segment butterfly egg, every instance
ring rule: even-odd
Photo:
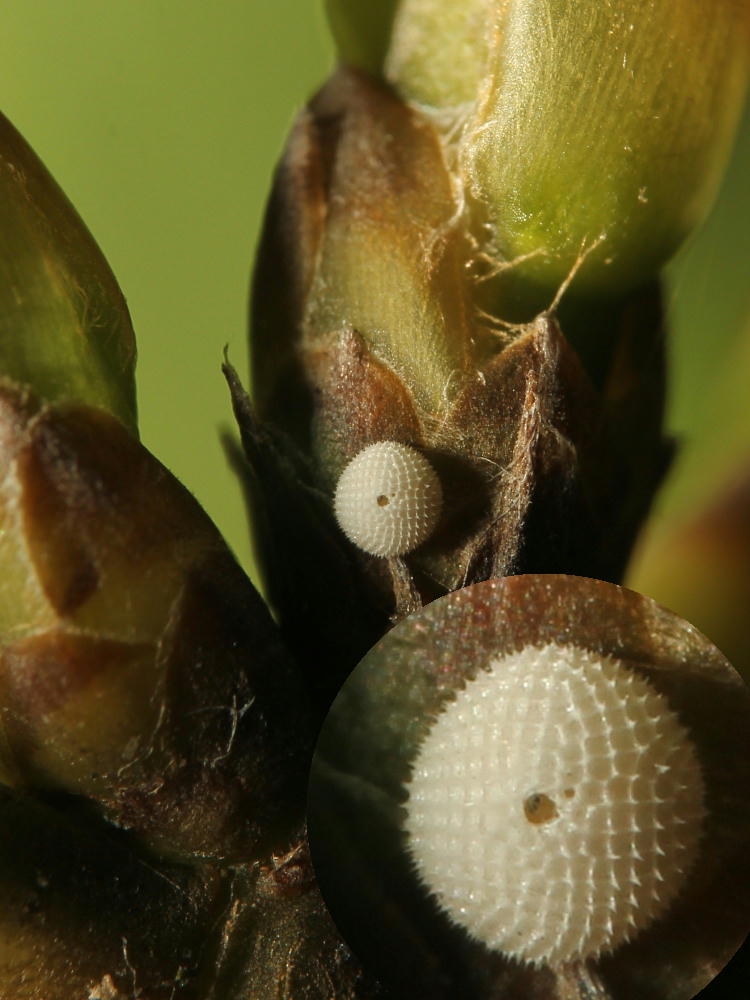
[[[526,961],[553,965],[609,952],[653,922],[679,893],[697,854],[705,812],[702,774],[693,742],[662,694],[619,661],[571,645],[531,646],[497,659],[464,686],[435,718],[413,761],[404,824],[408,850],[419,878],[451,920],[488,947]]]
[[[426,458],[412,447],[392,441],[381,441],[366,447],[344,469],[337,486],[334,501],[335,514],[342,531],[356,546],[370,554],[383,557],[403,555],[413,550],[430,536],[439,518],[442,502],[442,492],[439,478]]]

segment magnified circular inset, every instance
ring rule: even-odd
[[[324,897],[343,934],[366,965],[405,997],[548,1000],[689,1000],[714,977],[738,948],[750,925],[750,863],[746,846],[750,829],[750,693],[720,653],[691,626],[639,594],[597,581],[561,576],[525,576],[489,581],[449,595],[398,625],[363,659],[333,705],[320,737],[310,782],[309,819],[313,859]]]

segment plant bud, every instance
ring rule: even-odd
[[[389,48],[385,60],[385,74],[405,97],[420,104],[440,109],[456,109],[464,105],[464,112],[479,101],[486,88],[488,63],[498,44],[504,14],[513,0],[464,0],[460,5],[450,0],[400,0],[392,28]]]
[[[358,331],[374,354],[408,384],[408,393],[402,404],[406,420],[413,405],[433,411],[455,392],[469,365],[469,306],[464,275],[468,254],[464,236],[451,223],[457,208],[437,132],[427,121],[382,87],[353,72],[339,72],[321,91],[295,124],[268,211],[264,248],[255,278],[254,351],[254,385],[260,407],[280,420],[288,409],[289,378],[295,375],[297,338],[318,370],[319,392],[328,392],[328,367],[342,355],[341,336],[348,330]],[[348,444],[326,424],[312,430],[338,464]],[[281,308],[288,314],[286,333],[278,322]]]
[[[573,285],[573,294],[617,294],[653,276],[702,218],[714,196],[744,100],[750,56],[750,7],[735,0],[719,0],[709,5],[700,0],[626,0],[613,7],[595,0],[511,0],[455,5],[439,0],[407,0],[399,7],[387,62],[388,75],[405,98],[452,111],[464,125],[453,127],[462,182],[473,200],[474,232],[492,255],[509,261],[535,254],[516,268],[513,277],[543,288],[547,295],[562,283],[583,251],[592,249]]]
[[[0,114],[0,373],[30,387],[47,401],[75,400],[107,409],[135,432],[136,424],[134,370],[136,350],[129,314],[121,291],[97,244],[47,170],[11,124]]]
[[[45,406],[6,384],[0,392],[3,479],[0,492],[4,594],[0,661],[0,718],[10,765],[27,784],[63,790],[95,799],[112,822],[139,832],[154,849],[169,854],[252,858],[279,837],[284,838],[299,820],[307,748],[302,696],[264,605],[231,556],[216,529],[186,490],[108,413],[80,405]]]
[[[660,301],[650,288],[617,305],[604,319],[617,346],[596,387],[552,314],[510,332],[482,312],[477,299],[474,251],[461,223],[460,208],[438,137],[430,121],[360,73],[341,70],[300,115],[277,175],[255,274],[252,353],[256,415],[231,373],[235,408],[255,477],[256,520],[270,597],[300,658],[321,664],[314,682],[332,692],[387,625],[388,617],[469,582],[523,570],[564,569],[602,578],[618,579],[635,532],[665,466],[666,450],[661,440],[662,370],[653,344],[661,325]],[[334,518],[334,495],[346,467],[360,453],[385,442],[415,448],[435,471],[443,497],[442,513],[411,551],[395,546],[381,551],[407,564],[356,551]]]
[[[647,533],[630,569],[628,584],[652,595],[662,603],[675,609],[713,637],[745,680],[750,684],[750,638],[745,623],[745,611],[750,602],[750,470],[746,459],[707,501],[690,509],[689,514],[673,524],[667,522]]]

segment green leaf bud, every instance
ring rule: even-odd
[[[401,0],[395,17],[385,64],[385,76],[394,82],[399,90],[411,100],[425,106],[450,109],[463,105],[471,106],[477,101],[485,85],[487,66],[491,51],[496,46],[503,13],[511,0],[463,0],[462,4],[449,0]]]
[[[59,789],[95,799],[108,818],[141,834],[153,848],[166,854],[253,857],[297,825],[303,798],[306,726],[299,689],[267,611],[195,499],[107,412],[77,405],[44,406],[7,385],[2,388],[1,461],[8,468],[0,489],[4,602],[0,654],[0,720],[12,767],[26,784]]]
[[[331,351],[332,332],[354,328],[393,370],[407,379],[417,404],[432,410],[441,405],[447,382],[464,372],[468,363],[468,323],[464,270],[467,252],[462,234],[450,225],[457,208],[437,132],[421,115],[411,110],[387,90],[355,72],[340,72],[321,91],[295,125],[279,175],[268,218],[264,249],[255,281],[257,309],[254,318],[254,381],[262,408],[286,409],[289,340],[296,339],[295,327],[304,322],[304,346],[311,354]],[[290,311],[289,331],[280,335],[277,323],[280,307]],[[275,240],[284,240],[283,246],[271,248]]]
[[[595,385],[552,314],[544,313],[525,326],[510,329],[481,309],[482,271],[494,261],[482,256],[464,225],[460,190],[433,121],[360,72],[340,70],[299,116],[275,180],[255,275],[252,344],[256,417],[234,380],[235,408],[257,483],[258,525],[270,596],[299,655],[327,664],[341,655],[339,683],[377,636],[389,614],[408,614],[416,599],[412,584],[425,600],[479,579],[543,567],[617,580],[636,529],[666,464],[661,437],[661,368],[652,346],[662,324],[659,298],[650,287],[617,304],[602,318],[618,347]],[[333,496],[344,469],[360,452],[379,441],[415,447],[433,467],[442,487],[443,507],[433,532],[407,556],[408,566],[354,551],[333,517]],[[551,539],[550,523],[566,525]],[[594,529],[602,544],[589,544]],[[344,607],[348,629],[339,628]]]
[[[27,385],[47,401],[75,400],[108,409],[135,432],[136,426],[134,371],[136,347],[125,299],[103,255],[70,203],[37,157],[11,124],[0,114],[0,371],[19,383]]]
[[[570,293],[612,295],[653,276],[703,217],[712,200],[727,157],[745,93],[750,55],[750,8],[737,0],[718,0],[709,6],[700,0],[626,0],[615,5],[594,0],[508,0],[460,5],[424,0],[405,0],[396,19],[387,65],[388,76],[405,97],[452,113],[449,143],[456,145],[462,185],[473,202],[473,226],[478,239],[492,256],[509,261],[535,255],[517,266],[513,276],[554,294],[583,252],[590,251]]]

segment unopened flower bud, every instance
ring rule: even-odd
[[[702,219],[713,198],[743,103],[750,59],[750,6],[733,0],[627,1],[612,5],[593,0],[494,0],[455,5],[443,0],[404,0],[396,17],[386,65],[387,74],[404,97],[450,113],[448,144],[456,148],[462,184],[473,203],[473,224],[478,238],[494,256],[510,261],[534,255],[518,264],[515,274],[550,293],[564,281],[583,251],[591,250],[575,282],[575,293],[613,294],[630,288],[654,274]]]
[[[0,658],[0,723],[12,767],[25,783],[60,789],[95,799],[110,820],[139,832],[153,847],[168,854],[252,857],[299,822],[306,755],[305,722],[297,685],[264,605],[232,558],[216,529],[186,490],[110,414],[84,406],[42,406],[7,385],[0,392],[3,478],[0,488],[1,550],[5,591]]]
[[[134,431],[136,426],[134,371],[136,347],[125,299],[101,251],[76,212],[38,158],[6,118],[0,115],[0,358],[0,372],[20,384],[27,385],[47,401],[75,400],[108,409]]]
[[[271,598],[299,655],[324,663],[332,669],[334,690],[393,615],[404,615],[417,602],[480,579],[528,569],[572,569],[586,575],[617,579],[637,526],[665,465],[660,433],[661,391],[651,341],[660,328],[659,300],[650,290],[606,315],[607,327],[621,348],[606,374],[611,383],[600,393],[550,312],[512,331],[480,308],[477,247],[465,227],[461,190],[434,123],[383,85],[355,71],[340,70],[299,116],[277,175],[255,274],[252,343],[255,413],[233,380],[235,407],[258,486],[261,549]],[[412,550],[378,546],[381,555],[406,558],[408,566],[357,551],[334,518],[334,495],[343,470],[360,452],[385,442],[417,449],[441,481],[442,514]],[[620,415],[636,410],[623,436]]]
[[[355,331],[368,343],[376,369],[367,381],[378,382],[379,361],[405,380],[414,404],[434,411],[455,388],[469,365],[469,307],[464,273],[468,254],[464,235],[452,223],[457,207],[438,135],[429,122],[384,88],[355,72],[341,72],[332,78],[297,121],[280,169],[255,280],[254,377],[258,402],[265,413],[287,421],[300,415],[288,412],[288,380],[294,377],[299,333],[323,394],[329,392],[329,365],[345,363],[347,332]],[[326,423],[314,429],[336,465],[346,461],[349,446]],[[285,333],[278,328],[282,308],[290,320]],[[382,414],[372,412],[361,419],[371,423]]]

